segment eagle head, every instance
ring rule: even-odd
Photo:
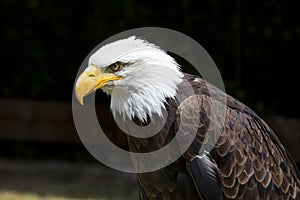
[[[95,52],[89,59],[88,65],[82,74],[78,77],[75,88],[76,97],[83,106],[83,97],[93,92],[98,89],[102,89],[106,93],[111,95],[111,103],[110,107],[114,117],[120,116],[125,120],[126,117],[130,119],[136,118],[142,121],[146,120],[154,114],[162,115],[162,112],[165,107],[166,98],[173,98],[176,96],[177,86],[182,80],[183,75],[179,66],[174,59],[158,47],[142,39],[133,36],[126,39],[119,40],[104,46]]]

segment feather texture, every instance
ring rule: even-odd
[[[175,132],[189,133],[192,126],[198,126],[198,131],[197,135],[189,149],[184,153],[183,157],[169,166],[156,172],[138,175],[140,187],[140,200],[157,199],[173,199],[180,194],[192,194],[195,196],[187,198],[186,196],[177,199],[210,199],[211,191],[221,191],[220,199],[300,199],[299,186],[300,182],[296,167],[287,152],[274,133],[263,120],[258,117],[253,111],[240,102],[227,95],[226,114],[225,121],[219,138],[208,155],[199,160],[199,151],[203,145],[214,145],[212,144],[205,144],[205,137],[208,132],[208,128],[222,127],[212,114],[210,110],[212,105],[217,106],[223,106],[219,100],[222,96],[221,91],[198,77],[186,74],[184,78],[190,82],[197,95],[182,104],[178,105],[175,100],[169,99],[167,108],[170,116],[163,130],[157,135],[149,139],[129,138],[130,149],[139,152],[148,152],[165,146],[174,136]],[[181,118],[188,114],[190,109],[199,109],[200,117],[200,124],[195,124],[192,118],[185,121],[178,128],[181,114]],[[208,180],[219,180],[214,184],[206,184],[198,180],[203,175]],[[189,185],[191,188],[185,188],[185,191],[179,190],[178,185]],[[158,182],[151,179],[157,176],[161,177]],[[185,176],[191,178],[178,179],[179,176]],[[201,190],[200,195],[197,191],[197,188]]]

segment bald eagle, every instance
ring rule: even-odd
[[[226,94],[200,77],[181,72],[180,67],[174,59],[159,47],[134,36],[105,45],[90,56],[88,66],[78,78],[75,87],[76,97],[83,106],[83,97],[100,88],[112,97],[110,107],[115,121],[132,121],[141,126],[145,126],[156,115],[161,116],[163,112],[168,112],[168,118],[159,133],[147,138],[141,138],[127,135],[128,149],[133,152],[150,152],[163,147],[168,144],[179,130],[186,135],[190,134],[192,127],[196,127],[197,133],[191,144],[176,161],[165,167],[151,172],[137,174],[140,200],[188,200],[204,199],[208,200],[227,199],[300,199],[300,187],[299,172],[292,158],[271,129],[259,116],[246,106],[234,98]],[[211,112],[212,105],[217,103],[222,104],[220,100],[221,95],[226,96],[225,111],[225,119],[222,126],[218,120],[218,113]],[[185,88],[177,89],[183,81],[187,81],[193,89],[195,95],[188,96],[186,101],[179,102],[177,97],[185,93]],[[211,144],[204,138],[211,132],[207,129],[220,131],[220,135],[215,144]],[[193,116],[189,116],[189,109],[199,112],[199,122],[193,121]],[[209,152],[200,150],[203,145],[213,145]],[[184,122],[179,126],[180,121]]]

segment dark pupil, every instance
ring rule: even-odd
[[[117,63],[115,64],[114,64],[113,68],[114,70],[118,70],[119,68],[119,64]]]
[[[111,68],[113,71],[119,71],[122,67],[122,65],[120,63],[116,63],[112,65]]]

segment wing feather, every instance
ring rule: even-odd
[[[212,106],[216,106],[218,111],[223,106],[221,100],[223,93],[213,86],[201,79],[186,75],[186,77],[192,84],[197,95],[194,99],[180,105],[177,113],[181,118],[188,114],[183,114],[184,110],[197,109],[200,117],[199,123],[195,124],[190,120],[185,120],[183,125],[180,128],[182,132],[189,132],[189,129],[194,126],[199,126],[198,132],[196,138],[190,147],[184,155],[187,162],[192,162],[192,158],[203,154],[199,151],[203,145],[213,145],[213,149],[210,152],[210,156],[216,164],[218,169],[218,178],[225,199],[295,199],[300,186],[299,176],[295,164],[275,134],[267,124],[250,109],[240,102],[229,96],[226,96],[227,100],[225,109],[226,115],[223,126],[220,125],[220,121],[216,120],[216,116],[212,116]],[[212,131],[221,131],[221,134],[216,144],[210,144],[211,141],[206,139],[207,134],[211,134]],[[199,187],[202,183],[195,181],[196,187]],[[195,172],[189,171],[192,177],[195,176]],[[217,185],[213,185],[217,191]],[[297,198],[300,198],[299,193]]]

